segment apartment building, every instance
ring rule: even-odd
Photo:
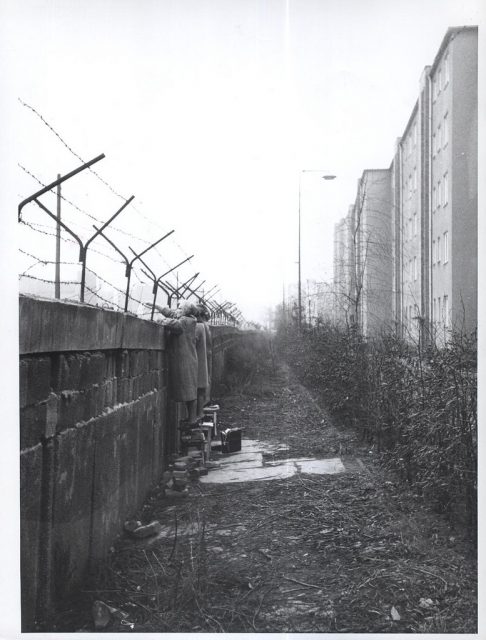
[[[477,27],[454,27],[448,29],[432,65],[425,67],[419,82],[419,94],[401,137],[397,140],[393,159],[388,170],[366,170],[360,180],[351,220],[349,213],[345,220],[354,227],[361,225],[363,233],[355,250],[354,272],[344,277],[361,274],[362,291],[357,320],[366,335],[374,335],[383,328],[394,325],[399,335],[412,340],[444,337],[451,328],[471,330],[477,326],[477,139],[478,135],[477,68]],[[364,192],[370,199],[367,204]]]
[[[430,210],[431,262],[429,317],[436,332],[453,327],[470,330],[477,326],[477,150],[478,128],[477,75],[477,28],[449,28],[429,73],[429,90],[431,105],[430,129],[431,135],[430,184],[431,191]]]
[[[419,81],[419,96],[400,141],[394,158],[395,168],[401,187],[395,191],[395,208],[400,228],[393,231],[399,257],[399,277],[396,283],[400,299],[396,307],[396,319],[404,337],[428,339],[431,334],[442,339],[451,328],[469,330],[477,326],[477,52],[477,27],[454,27],[447,31],[432,65],[425,68]]]
[[[358,314],[359,322],[365,335],[376,336],[391,330],[393,323],[391,300],[392,296],[392,246],[391,209],[393,205],[391,187],[391,169],[371,169],[364,171],[359,181],[354,209],[354,223],[357,234],[356,255],[356,292],[359,297]]]
[[[421,199],[423,183],[423,172],[421,152],[422,138],[420,134],[422,130],[422,105],[417,100],[399,144],[399,148],[394,161],[399,163],[399,189],[394,191],[394,197],[399,199],[393,202],[393,209],[398,213],[399,225],[399,236],[393,240],[398,248],[399,264],[399,289],[401,293],[400,305],[401,322],[404,332],[414,338],[418,337],[420,323],[419,319],[423,316],[424,308],[422,297],[422,280],[426,268],[422,250],[424,246],[423,229],[424,213]]]

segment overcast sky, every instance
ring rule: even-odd
[[[301,169],[320,169],[338,175],[334,182],[323,182],[318,173],[304,174],[302,181],[302,279],[330,280],[332,273],[333,228],[355,198],[356,182],[364,169],[389,167],[396,139],[403,131],[418,94],[418,81],[425,65],[431,64],[448,26],[479,23],[485,4],[479,0],[106,0],[11,1],[0,2],[0,38],[2,103],[0,111],[9,161],[3,172],[15,202],[36,190],[36,184],[17,167],[18,161],[45,183],[80,164],[33,113],[18,103],[18,98],[35,107],[81,157],[88,159],[103,152],[107,155],[96,170],[125,197],[135,193],[137,209],[158,226],[153,226],[128,209],[119,220],[119,227],[149,241],[173,227],[176,231],[163,255],[169,261],[196,254],[186,273],[199,270],[209,285],[219,283],[223,297],[235,301],[248,318],[262,319],[266,308],[281,301],[282,287],[296,281],[298,190]],[[115,210],[99,196],[92,183],[79,182],[64,192],[83,208],[104,220]]]

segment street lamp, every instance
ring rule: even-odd
[[[322,173],[323,171],[319,169],[301,169],[299,176],[299,180],[298,225],[298,328],[300,333],[302,326],[302,301],[301,278],[301,181],[303,173]],[[335,175],[323,173],[322,179],[327,180],[332,180],[336,178]]]

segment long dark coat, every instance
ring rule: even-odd
[[[207,353],[206,350],[206,331],[202,322],[198,322],[196,326],[196,348],[198,364],[197,388],[205,388],[209,385],[208,378]]]
[[[211,385],[212,373],[212,340],[211,331],[208,322],[203,322],[206,334],[206,350],[207,356],[208,378],[208,384]]]
[[[205,401],[209,403],[211,396],[212,374],[212,337],[210,328],[208,322],[203,322],[205,330],[206,336],[206,349],[207,357],[208,379],[208,385],[206,390],[206,394]]]
[[[197,400],[198,366],[196,347],[196,319],[191,316],[183,316],[179,318],[166,318],[161,322],[171,333],[169,344],[170,384],[173,400],[183,402]]]

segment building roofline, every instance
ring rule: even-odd
[[[435,72],[445,50],[451,41],[460,33],[464,31],[473,31],[478,32],[478,26],[474,25],[463,25],[465,26],[454,27],[450,27],[447,31],[443,39],[436,55],[430,69],[429,75],[433,75]]]
[[[418,109],[418,102],[419,102],[418,98],[417,98],[404,130],[399,143],[401,145],[409,130],[413,120],[417,113]]]
[[[366,173],[377,172],[387,172],[391,169],[387,168],[373,168],[369,169],[364,169],[362,173],[361,178],[363,178]]]

